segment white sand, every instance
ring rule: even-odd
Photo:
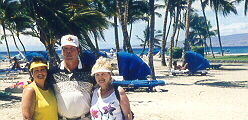
[[[208,74],[205,76],[195,75],[197,76],[173,76],[168,72],[168,68],[160,65],[160,60],[156,57],[154,61],[156,75],[158,80],[163,80],[168,84],[165,86],[156,87],[157,92],[127,92],[130,102],[132,111],[135,113],[135,119],[138,120],[247,120],[248,116],[248,69],[248,64],[223,64],[219,70],[208,70]],[[22,120],[21,107],[20,109],[21,101],[21,94],[13,94],[7,98],[0,98],[0,114],[2,120]],[[15,79],[15,81],[27,81],[29,77],[28,74],[22,74],[18,75],[19,79]],[[4,83],[1,79],[0,84],[0,90],[4,90],[8,86],[12,86],[10,85],[14,83]],[[226,87],[222,86],[226,84]]]

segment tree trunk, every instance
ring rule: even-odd
[[[215,8],[215,14],[217,26],[218,37],[220,46],[221,54],[223,56],[224,56],[222,48],[222,46],[220,34],[219,23],[218,19],[218,15],[217,11],[218,13],[217,8]]]
[[[120,52],[119,42],[118,35],[118,31],[117,18],[118,17],[114,16],[114,24],[115,38],[116,52]]]
[[[177,27],[177,36],[175,40],[175,46],[176,48],[178,44],[178,40],[180,31],[180,27]],[[181,21],[181,13],[179,16],[179,21]]]
[[[10,31],[12,35],[13,41],[14,39],[14,43],[16,47],[16,48],[21,55],[23,57],[24,57],[25,60],[26,58],[21,51],[18,46],[16,42],[16,40],[13,32],[10,30]]]
[[[166,45],[166,34],[167,20],[168,16],[169,2],[168,2],[165,12],[164,24],[162,25],[164,25],[163,28],[162,42],[161,51],[162,52],[161,55],[161,65],[163,66],[167,66],[166,63],[165,59]]]
[[[2,27],[4,34],[4,38],[7,50],[9,60],[11,57],[10,56],[10,52],[8,43],[6,38],[6,34],[5,27],[4,23],[2,23]]]
[[[190,21],[190,14],[191,10],[192,0],[188,0],[188,7],[186,17],[186,28],[185,39],[184,46],[184,50],[183,59],[184,57],[183,66],[186,62],[186,51],[189,51],[190,50],[189,39],[189,31],[190,25],[189,27]]]
[[[122,6],[122,3],[120,2],[118,2],[118,6],[120,10],[120,14],[119,12],[120,16],[120,21],[122,29],[124,39],[123,46],[124,51],[127,49],[129,53],[133,53],[133,52],[129,39],[130,41],[128,34],[127,27],[127,23],[125,21],[125,10]]]
[[[19,41],[22,46],[25,56],[26,55],[26,51],[25,47],[20,38],[19,33],[18,31],[17,33],[17,37]]]
[[[98,39],[96,31],[94,29],[93,33],[95,42],[96,48],[98,50],[99,52],[99,49],[98,42],[97,37]]]
[[[60,60],[56,57],[58,57],[56,52],[55,49],[54,45],[55,47],[55,45],[53,41],[54,41],[51,37],[49,40],[50,42],[51,43],[46,46],[46,50],[48,51],[49,59],[49,68],[52,69],[57,68],[58,64],[56,63],[60,63]]]
[[[99,53],[97,52],[99,52],[95,47],[91,41],[90,38],[86,32],[84,31],[82,34],[85,39],[86,42],[94,54],[98,57],[99,57]]]
[[[173,29],[173,31],[170,42],[170,56],[169,67],[172,68],[172,53],[173,49],[172,51],[174,44],[174,39],[176,32],[178,24],[178,19],[180,11],[180,9],[178,5],[177,7],[177,11],[174,24]]]
[[[150,23],[148,19],[147,28],[147,30],[146,28],[147,32],[144,43],[142,52],[141,52],[140,56],[143,57],[145,49],[146,46],[148,41],[149,41],[150,35],[150,26],[149,25]]]
[[[205,10],[203,7],[203,3],[202,0],[200,0],[202,6],[201,6],[204,17],[205,23],[206,29],[207,27],[207,32],[208,36],[207,37],[209,38],[210,42],[210,48],[212,53],[212,57],[215,58],[212,46],[212,41],[210,36],[209,29],[206,17]]]
[[[156,80],[155,72],[154,67],[153,61],[154,49],[154,32],[155,22],[154,7],[154,0],[149,0],[150,6],[151,21],[150,24],[151,24],[150,27],[151,31],[149,32],[151,33],[150,36],[149,56],[148,55],[149,61],[149,65],[151,70],[151,74],[152,80]]]

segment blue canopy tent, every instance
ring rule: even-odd
[[[146,79],[147,75],[151,75],[151,73],[150,69],[146,63],[139,57],[135,54],[131,54],[126,52],[118,52],[117,54],[118,64],[119,72],[121,76],[123,76],[125,80],[142,80]]]
[[[30,62],[34,56],[39,56],[45,58],[47,61],[48,59],[48,52],[46,51],[42,51],[40,52],[27,52],[25,56],[26,57],[28,62]]]
[[[149,75],[151,75],[151,72],[149,66],[139,57],[135,54],[133,54],[125,52],[118,52],[117,54],[119,73],[122,77],[123,75],[124,81],[114,81],[113,84],[119,86],[126,87],[129,89],[131,85],[133,90],[141,87],[148,87],[149,92],[150,91],[153,91],[153,87],[160,85],[165,85],[165,82],[162,80],[148,80],[145,78]]]
[[[209,61],[200,54],[192,51],[187,51],[186,54],[186,63],[188,63],[188,66],[187,67],[191,73],[194,73],[198,71],[199,70],[205,70],[206,68],[210,68],[210,64]]]
[[[96,62],[97,58],[92,51],[88,50],[84,50],[82,51],[81,52],[81,59],[84,64],[87,64],[91,66],[92,67]],[[102,52],[98,52],[99,56],[105,57],[108,58],[110,57],[106,54]]]

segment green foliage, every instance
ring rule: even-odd
[[[226,55],[224,56],[217,56],[214,58],[211,57],[213,56],[206,56],[205,58],[209,60],[235,60],[248,61],[248,55]]]
[[[203,57],[204,55],[204,47],[202,46],[193,46],[192,49],[193,53],[194,52],[200,53]]]
[[[174,59],[178,59],[182,57],[183,48],[179,47],[176,47],[172,48],[172,58]],[[170,47],[168,50],[168,53],[170,53]]]

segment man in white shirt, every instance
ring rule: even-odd
[[[64,58],[64,60],[60,63],[59,67],[55,72],[53,75],[54,81],[53,85],[54,87],[55,93],[58,103],[58,107],[59,115],[63,118],[61,119],[72,120],[89,120],[90,118],[90,113],[89,113],[91,102],[90,104],[94,79],[91,75],[90,77],[91,72],[91,68],[89,65],[82,63],[82,62],[78,56],[79,56],[80,52],[79,46],[78,39],[76,36],[72,35],[66,35],[61,38],[62,54]]]

